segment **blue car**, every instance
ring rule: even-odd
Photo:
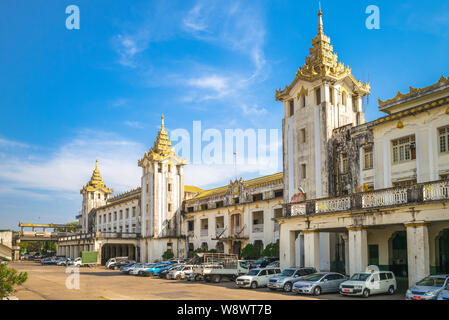
[[[431,275],[417,282],[416,285],[407,290],[406,295],[406,300],[436,300],[442,291],[449,286],[449,275]]]
[[[143,273],[141,274],[144,276],[150,276],[157,275],[159,272],[160,271],[167,267],[173,265],[170,263],[163,263],[161,264],[156,264],[149,268]]]

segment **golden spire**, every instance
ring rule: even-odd
[[[164,129],[164,116],[162,113],[161,120],[161,129]]]
[[[319,7],[318,18],[319,18],[318,25],[318,32],[319,34],[323,34],[323,22],[322,18],[321,3],[319,3]]]
[[[96,160],[96,165],[91,177],[90,181],[83,188],[81,191],[82,194],[83,190],[92,191],[101,190],[106,193],[111,193],[114,191],[113,190],[106,187],[102,178],[100,172],[98,168],[98,160]]]

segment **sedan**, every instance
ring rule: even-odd
[[[304,277],[293,285],[292,292],[299,293],[308,294],[312,294],[317,296],[323,293],[339,292],[339,287],[341,283],[347,280],[345,276],[339,273],[331,272],[323,272],[321,273],[315,273]]]
[[[439,294],[437,300],[449,300],[449,285],[447,285]]]
[[[445,288],[449,285],[449,275],[431,275],[417,282],[416,285],[407,290],[405,300],[436,300],[440,293]]]

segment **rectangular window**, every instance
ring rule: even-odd
[[[193,233],[194,229],[194,220],[189,220],[188,223],[188,231],[192,231]]]
[[[294,114],[294,101],[292,98],[289,102],[289,116],[293,116]]]
[[[408,187],[416,184],[417,183],[416,179],[414,179],[410,180],[398,181],[393,183],[393,187]]]
[[[121,221],[123,218],[123,212],[121,209],[119,215]]]
[[[135,217],[136,211],[136,207],[133,207],[132,210],[132,217]]]
[[[194,212],[194,207],[188,207],[187,210],[189,212]]]
[[[158,172],[161,173],[162,173],[162,165],[160,162],[158,165]]]
[[[207,210],[207,206],[208,208],[207,204],[201,204],[200,209],[203,210]]]
[[[345,174],[348,173],[348,154],[346,153],[342,153],[340,157],[341,161],[341,165],[340,170],[341,174]]]
[[[169,182],[168,186],[168,190],[169,192],[172,191],[172,186]]]
[[[275,190],[274,194],[275,198],[279,197],[283,197],[283,191],[282,189],[280,190]]]
[[[439,152],[442,153],[449,153],[449,126],[441,128],[438,129],[439,137]]]
[[[305,108],[306,106],[306,97],[304,94],[301,98],[302,102],[302,107]]]
[[[233,201],[234,204],[239,204],[239,198],[234,198]]]
[[[334,88],[330,87],[329,88],[329,101],[331,105],[334,105]]]
[[[306,164],[301,164],[301,179],[306,179],[307,176],[306,171]]]
[[[263,200],[263,194],[261,193],[257,194],[254,194],[252,197],[253,202],[254,201],[258,201]]]
[[[300,130],[300,140],[302,143],[306,143],[306,129],[304,128]]]
[[[172,173],[171,172],[171,165],[169,163],[168,168],[168,172]]]
[[[168,212],[171,212],[172,210],[172,204],[169,203],[168,206]]]
[[[394,164],[408,161],[417,159],[416,157],[415,135],[410,136],[398,139],[392,141],[392,160]]]
[[[127,208],[126,211],[126,219],[130,218],[129,217],[129,208]]]
[[[223,201],[219,201],[217,202],[216,203],[216,208],[220,208],[224,206],[224,202]]]
[[[321,104],[321,88],[317,88],[315,91],[316,99],[316,104],[319,105]]]
[[[364,158],[363,169],[366,170],[373,169],[373,147],[371,146],[372,147],[367,147],[363,149],[363,160]]]

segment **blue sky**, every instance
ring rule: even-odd
[[[192,121],[201,119],[203,129],[281,129],[282,105],[274,100],[274,90],[291,83],[299,66],[303,65],[312,39],[316,35],[318,1],[279,0],[265,1],[114,1],[16,0],[0,2],[0,112],[0,228],[16,228],[18,221],[63,223],[74,220],[81,203],[80,188],[88,181],[98,157],[102,175],[107,185],[120,192],[139,186],[140,172],[137,162],[153,143],[160,125],[160,114],[164,114],[167,129],[192,129]],[[393,97],[397,91],[407,92],[409,86],[420,87],[435,83],[449,68],[449,3],[445,1],[323,1],[324,29],[341,61],[351,67],[356,78],[371,82],[372,91],[366,110],[367,121],[380,116],[377,106],[378,97],[385,99]],[[190,166],[186,167],[186,183],[208,188],[225,184],[236,174],[231,166]],[[380,8],[381,30],[367,30],[365,8],[372,3]],[[67,30],[65,8],[73,3],[80,8],[80,30]],[[260,168],[238,167],[238,175],[247,178],[258,177]],[[282,170],[281,162],[273,172]]]

